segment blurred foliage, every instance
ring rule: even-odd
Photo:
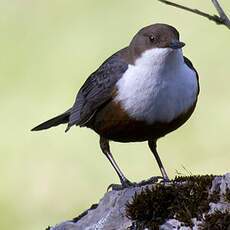
[[[194,174],[222,174],[229,171],[230,127],[230,72],[229,67],[230,33],[225,27],[216,25],[201,17],[166,6],[154,0],[138,1],[86,0],[82,1],[66,0],[10,0],[0,0],[0,103],[1,107],[0,170],[0,229],[38,230],[62,220],[71,218],[97,201],[111,184],[119,181],[108,162],[100,151],[96,134],[86,129],[74,128],[65,135],[63,126],[40,133],[33,133],[29,131],[33,126],[69,108],[72,104],[77,91],[88,75],[96,69],[104,59],[129,43],[132,37],[141,27],[158,22],[162,22],[174,25],[181,32],[181,38],[187,45],[184,49],[185,55],[191,58],[200,75],[201,91],[196,112],[184,127],[162,139],[159,143],[159,151],[171,177],[179,173],[187,175],[190,170]],[[112,148],[115,157],[130,180],[137,181],[160,173],[152,156],[145,143],[120,144],[112,143]],[[215,13],[211,1],[188,0],[187,5]],[[221,0],[227,14],[230,9],[230,1]]]

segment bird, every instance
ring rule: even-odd
[[[62,124],[67,124],[66,132],[73,126],[86,127],[96,132],[99,136],[99,142],[101,150],[108,159],[120,179],[122,188],[131,187],[133,183],[128,180],[116,162],[110,150],[110,141],[126,143],[131,142],[147,142],[149,147],[155,158],[162,175],[163,181],[168,182],[169,178],[157,151],[157,141],[169,133],[177,129],[185,123],[193,113],[196,106],[200,89],[198,73],[190,60],[183,55],[182,48],[186,45],[180,39],[180,34],[176,28],[167,24],[157,23],[145,27],[139,30],[132,39],[129,45],[115,53],[103,62],[96,71],[89,76],[77,93],[75,101],[72,107],[63,113],[33,128],[32,131],[38,131],[46,129]]]

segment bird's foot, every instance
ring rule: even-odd
[[[172,182],[172,180],[171,180],[167,177],[160,177],[162,180],[159,182],[165,184]]]
[[[134,182],[131,182],[127,180],[122,181],[122,184],[113,184],[109,185],[108,189],[107,190],[107,191],[111,189],[117,191],[122,190],[129,187],[146,186],[144,185],[154,184],[158,182],[160,178],[161,179],[162,179],[164,178],[159,176],[155,176],[148,179],[149,180],[144,180],[138,183]]]
[[[161,179],[163,178],[159,176],[156,176],[152,177],[146,180],[144,180],[136,184],[138,186],[143,186],[151,184],[153,184],[157,183],[159,179]]]
[[[166,172],[166,171],[163,166],[159,168],[161,169],[160,170],[162,175],[161,179],[162,177],[162,181],[160,182],[164,182],[162,183],[166,184],[170,182],[170,180]]]
[[[109,188],[108,186],[107,191],[111,189],[117,191],[122,190],[129,187],[133,187],[137,185],[136,183],[133,183],[126,179],[126,180],[121,181],[121,184],[113,184],[109,185]]]

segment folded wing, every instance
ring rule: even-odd
[[[78,93],[74,104],[71,110],[67,129],[65,130],[68,131],[72,125],[78,125],[82,126],[90,120],[98,109],[104,104],[112,99],[114,88],[117,81],[121,78],[123,74],[128,68],[128,64],[116,53],[108,59],[93,73],[89,77],[81,88]]]

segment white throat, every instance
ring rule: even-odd
[[[193,105],[196,100],[198,89],[198,85],[195,72],[188,67],[184,62],[183,54],[181,50],[173,50],[169,48],[155,48],[146,51],[135,61],[134,65],[130,65],[124,75],[116,84],[118,91],[115,101],[119,102],[124,110],[134,119],[144,121],[150,124],[157,122],[169,122],[188,110]]]

